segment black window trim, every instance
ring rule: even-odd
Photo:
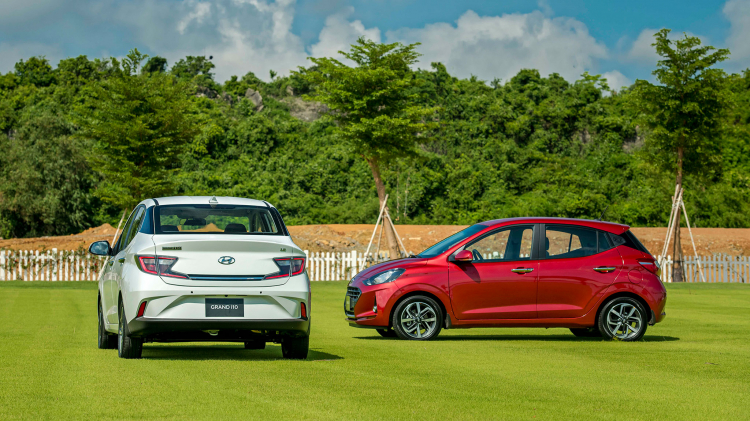
[[[541,226],[538,244],[538,255],[540,260],[570,259],[576,259],[594,256],[616,248],[616,246],[609,249],[600,251],[599,244],[599,232],[603,232],[606,234],[612,234],[603,230],[576,224],[554,223],[552,224],[538,224]],[[546,238],[546,230],[547,226],[561,226],[559,225],[569,226],[596,232],[596,253],[584,256],[574,257],[564,257],[566,256],[558,257],[546,257],[546,250],[543,250],[544,239]]]
[[[126,221],[122,231],[121,230],[120,235],[117,239],[115,243],[116,247],[113,247],[113,256],[119,254],[119,252],[123,250],[127,245],[121,248],[121,244],[123,237],[127,237],[126,232],[125,234],[125,229],[131,227],[128,227],[128,223],[131,222],[131,218],[135,215],[136,211],[141,207],[145,207],[144,205],[138,204],[133,210]],[[128,229],[128,233],[131,231]]]
[[[252,232],[238,233],[233,233],[230,235],[240,235],[257,236],[261,235],[270,236],[290,236],[288,231],[282,220],[280,215],[276,209],[270,206],[262,207],[264,206],[238,204],[240,205],[228,205],[226,206],[249,207],[263,209],[268,209],[278,229],[278,233],[256,233]],[[221,234],[216,232],[185,232],[179,233],[169,232],[165,233],[161,231],[161,225],[159,221],[156,218],[162,216],[156,212],[163,208],[186,206],[199,206],[195,204],[188,203],[188,204],[157,205],[153,207],[153,217],[154,235],[167,235],[198,234]]]
[[[471,240],[462,246],[458,248],[455,252],[451,254],[450,259],[452,259],[455,254],[465,249],[469,246],[489,236],[506,229],[521,226],[532,226],[532,238],[531,255],[529,259],[509,260],[490,260],[472,261],[472,264],[477,263],[502,263],[525,262],[537,260],[537,248],[535,245],[539,224],[533,223],[517,223],[519,224],[506,225],[487,232]]]

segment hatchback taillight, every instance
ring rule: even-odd
[[[658,275],[660,267],[659,266],[657,262],[652,260],[645,260],[637,262],[646,269],[651,272]]]
[[[187,276],[171,271],[171,269],[176,263],[178,259],[174,257],[154,256],[137,256],[139,267],[143,272],[156,275],[179,278],[187,279]]]
[[[293,276],[301,274],[304,270],[305,266],[305,257],[297,257],[295,258],[275,258],[273,259],[279,269],[279,272],[269,275],[264,278],[268,279],[279,278],[289,276]]]

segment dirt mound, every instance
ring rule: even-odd
[[[373,224],[330,224],[319,225],[292,226],[288,227],[295,243],[305,250],[317,252],[348,252],[353,250],[364,252],[372,235]],[[55,248],[59,250],[72,250],[86,247],[94,241],[105,240],[112,242],[116,229],[108,224],[97,227],[90,228],[79,234],[64,236],[0,240],[0,249],[33,250],[47,250]],[[699,255],[712,255],[716,253],[723,253],[731,255],[746,255],[750,253],[750,229],[700,228],[692,229]],[[412,253],[418,253],[441,240],[466,227],[455,225],[397,225],[396,229],[407,250]],[[633,228],[632,230],[645,246],[655,255],[660,254],[667,228]],[[694,254],[687,229],[682,228],[682,246],[684,254]],[[373,239],[372,252],[377,248],[380,230]],[[387,250],[387,243],[384,236],[380,240],[380,250]]]

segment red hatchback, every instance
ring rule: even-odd
[[[489,221],[474,225],[443,240],[416,256],[378,264],[359,273],[349,283],[344,305],[346,317],[351,326],[377,329],[382,336],[416,340],[427,340],[436,337],[442,329],[486,327],[567,327],[577,336],[592,336],[634,341],[642,338],[648,326],[660,322],[665,316],[666,291],[659,277],[658,263],[625,225],[598,221],[555,218],[512,218]]]

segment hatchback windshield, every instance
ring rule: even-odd
[[[450,236],[430,247],[418,255],[418,257],[428,258],[437,256],[443,253],[457,243],[489,227],[485,226],[487,225],[477,224],[469,227]]]
[[[155,207],[156,234],[243,234],[266,235],[280,235],[279,223],[274,217],[269,208],[264,207],[248,206],[217,205],[213,207],[209,205],[169,205]]]

